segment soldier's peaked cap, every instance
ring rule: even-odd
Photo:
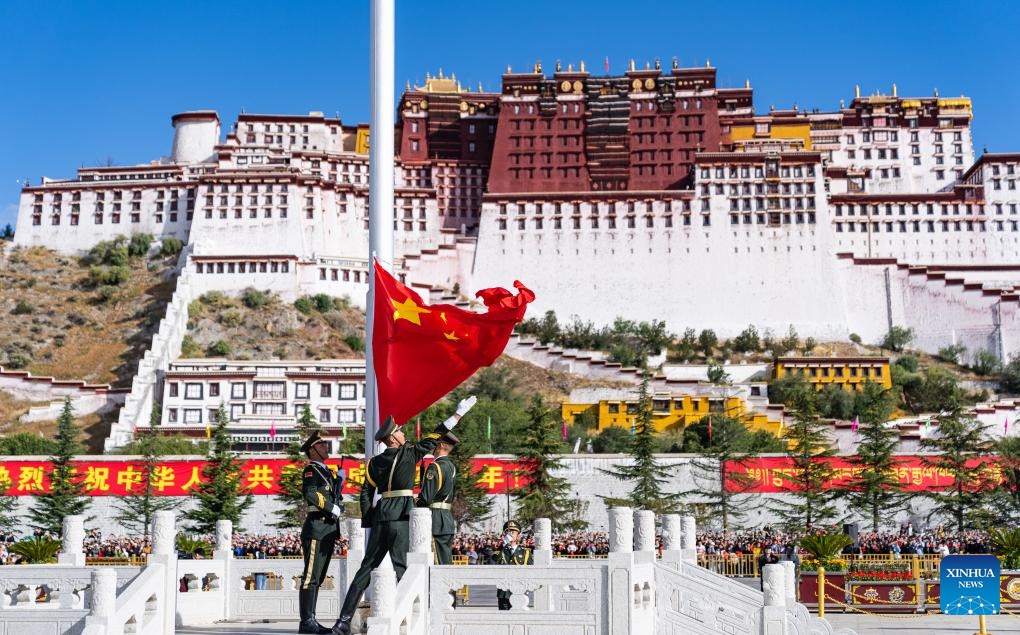
[[[449,445],[453,447],[460,443],[460,439],[451,432],[446,432],[441,438],[441,442]]]
[[[314,430],[311,434],[300,447],[300,451],[303,453],[308,453],[315,444],[321,442],[328,442],[328,440],[321,437],[319,430]]]
[[[374,437],[377,442],[382,442],[396,431],[398,427],[393,416],[391,414],[379,429]]]
[[[511,531],[515,531],[519,533],[521,532],[521,528],[518,522],[513,520],[510,520],[503,524],[503,532]]]

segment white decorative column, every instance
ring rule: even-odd
[[[639,510],[634,512],[634,526],[633,549],[637,552],[654,552],[655,548],[655,517],[654,512],[647,510]]]
[[[369,632],[375,632],[388,633],[392,632],[392,616],[395,609],[397,581],[395,571],[384,561],[381,565],[372,570],[370,586],[372,597],[368,623]]]
[[[784,584],[786,605],[791,606],[796,603],[796,595],[797,597],[796,584],[797,576],[796,565],[793,561],[783,560],[778,563],[784,568]]]
[[[346,526],[348,541],[348,548],[346,560],[341,560],[339,569],[342,579],[337,585],[339,591],[340,603],[342,604],[347,590],[354,576],[360,567],[365,554],[365,530],[361,526],[361,519],[347,519]]]
[[[110,619],[114,616],[116,608],[117,574],[114,568],[98,567],[92,570],[91,579],[91,601],[90,612],[86,620],[85,632],[97,633],[120,632],[116,629],[111,628]]]
[[[233,559],[232,538],[233,529],[231,520],[220,519],[215,522],[215,543],[213,555],[214,560],[223,561],[224,577],[221,586],[224,592],[224,600],[223,615],[226,620],[236,619],[235,610],[235,596],[239,589],[229,582],[232,578]]]
[[[544,566],[551,565],[553,556],[552,551],[552,538],[551,520],[547,518],[536,518],[533,524],[534,548],[533,558],[535,565]]]
[[[411,512],[409,526],[409,551],[407,557],[408,568],[414,565],[431,565],[434,560],[432,549],[432,511],[428,508],[413,508]]]
[[[694,516],[690,515],[681,516],[681,525],[682,529],[681,536],[681,557],[683,561],[693,565],[697,565],[696,532],[696,525]]]
[[[153,518],[151,538],[152,544],[152,550],[147,556],[147,565],[162,567],[164,574],[162,600],[159,604],[162,614],[159,618],[162,622],[162,633],[173,633],[176,621],[176,612],[179,589],[178,585],[176,540],[176,514],[172,511],[156,511]]]
[[[661,563],[677,568],[682,560],[682,524],[681,517],[677,514],[668,514],[661,517],[662,529],[661,533],[662,555]]]
[[[85,567],[85,557],[83,546],[85,536],[83,515],[64,516],[63,523],[61,548],[58,558],[58,564],[77,567]]]
[[[629,553],[633,551],[633,519],[631,507],[618,507],[609,509],[609,523],[610,553]]]
[[[634,540],[634,522],[633,511],[629,506],[609,509],[609,526],[610,552],[607,557],[609,585],[608,633],[633,633],[633,580],[634,558],[633,548]]]
[[[786,631],[786,597],[785,568],[777,563],[765,565],[761,572],[763,580],[764,598],[763,617],[762,621],[763,627],[763,635],[783,635]]]

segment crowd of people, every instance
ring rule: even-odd
[[[898,531],[860,532],[855,543],[845,548],[844,553],[906,555],[925,554],[988,553],[988,547],[985,534],[979,531],[953,533],[938,527],[914,533],[908,526]],[[767,526],[759,529],[733,532],[700,532],[696,538],[696,548],[699,554],[718,554],[785,553],[801,536]],[[278,534],[235,534],[231,543],[235,558],[301,557],[300,535],[296,532]],[[151,551],[150,538],[141,536],[104,535],[97,529],[86,533],[83,550],[89,558],[126,558],[143,556]],[[609,538],[605,532],[580,531],[552,535],[553,554],[560,556],[600,556],[609,553]],[[502,534],[498,532],[462,533],[454,535],[453,555],[466,557],[468,564],[492,564],[502,544]],[[0,564],[16,564],[22,559],[8,550],[8,545],[20,538],[12,532],[0,533]],[[346,556],[348,546],[347,537],[341,535],[335,546],[335,556]],[[529,549],[534,547],[534,538],[528,535],[522,538],[522,544]],[[60,539],[46,532],[37,531],[32,535]],[[214,542],[213,536],[201,536],[211,546]]]

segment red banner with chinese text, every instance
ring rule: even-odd
[[[751,493],[784,493],[796,488],[791,481],[796,469],[790,457],[758,457],[739,462],[731,461],[727,463],[727,490],[732,492]],[[947,471],[925,465],[919,456],[900,456],[898,465],[894,470],[904,491],[919,492],[947,489],[954,484],[954,479]],[[841,456],[816,460],[828,462],[836,471],[834,477],[825,484],[826,490],[844,487],[862,469]],[[970,465],[989,463],[989,481],[999,482],[998,466],[994,457],[986,457],[971,460]]]
[[[127,496],[139,493],[142,489],[143,463],[130,461],[84,461],[72,463],[89,496]],[[22,496],[49,492],[51,467],[48,461],[12,461],[0,461],[0,491],[9,496]],[[152,480],[155,496],[188,496],[202,480],[203,460],[160,461],[153,471]],[[248,459],[241,461],[242,484],[254,494],[267,495],[280,493],[279,479],[284,470],[302,468],[304,464],[296,466],[286,459]],[[488,459],[473,459],[472,473],[490,494],[505,494],[507,487],[515,488],[527,482],[526,475],[518,474],[517,464],[511,461]],[[346,460],[343,466],[349,476],[344,486],[344,494],[356,494],[364,477],[364,461]],[[326,462],[333,470],[340,466],[339,460],[331,460]]]

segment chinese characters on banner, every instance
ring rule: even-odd
[[[740,461],[727,462],[727,490],[732,492],[749,493],[780,493],[795,489],[792,479],[795,472],[793,461],[787,457],[761,457]],[[944,470],[925,465],[919,456],[900,456],[898,465],[894,470],[904,491],[920,492],[950,488],[954,482],[952,476]],[[834,477],[824,485],[826,489],[843,487],[860,472],[861,468],[839,456],[825,459],[835,470]],[[973,464],[987,463],[986,480],[991,483],[1001,482],[1000,468],[992,457],[973,460]]]
[[[74,462],[75,472],[89,496],[127,496],[140,493],[144,488],[142,481],[144,472],[142,463],[125,461]],[[51,470],[48,461],[1,461],[0,466],[0,491],[8,496],[22,496],[48,492],[50,487],[49,474]],[[168,461],[158,463],[151,476],[154,495],[159,496],[188,496],[203,479],[201,474],[206,461],[195,460],[191,461]],[[280,493],[279,478],[287,470],[300,470],[304,465],[295,465],[284,459],[250,459],[241,461],[242,484],[257,495]],[[473,459],[472,472],[490,494],[501,494],[527,483],[526,475],[518,474],[517,463],[496,459]],[[364,476],[364,463],[360,461],[348,461],[343,462],[348,478],[344,485],[344,494],[357,494]],[[339,468],[339,460],[330,460],[327,464],[334,469]]]

